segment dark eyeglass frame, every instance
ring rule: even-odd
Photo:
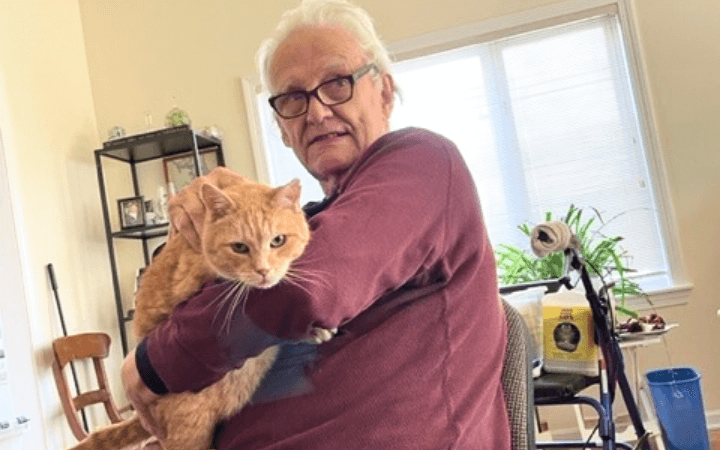
[[[354,92],[354,86],[357,81],[372,70],[377,70],[375,63],[369,63],[362,66],[355,71],[348,75],[336,77],[320,84],[310,91],[300,90],[291,91],[279,94],[269,98],[268,100],[271,106],[277,115],[285,119],[290,119],[302,116],[308,111],[311,96],[313,96],[322,104],[326,106],[333,106],[345,103],[352,99]],[[348,82],[350,86],[350,92],[348,98],[341,101],[327,103],[320,98],[319,91],[325,86],[336,82],[340,80],[344,80]],[[276,102],[284,97],[292,95],[303,95],[305,100],[304,107],[300,113],[289,115],[283,115],[276,106]]]

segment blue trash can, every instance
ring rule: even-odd
[[[668,450],[710,450],[709,438],[701,392],[700,376],[693,368],[683,367],[668,369],[659,369],[650,371],[646,374],[649,388],[655,405],[656,412],[665,444]]]

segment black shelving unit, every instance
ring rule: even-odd
[[[126,163],[130,172],[135,196],[141,196],[137,165],[146,162],[163,158],[191,155],[194,163],[195,177],[199,174],[201,153],[215,151],[218,165],[225,166],[221,141],[198,133],[186,125],[184,125],[111,140],[104,143],[102,148],[95,150],[95,157],[111,271],[122,346],[124,354],[129,353],[126,324],[132,320],[132,311],[124,309],[114,241],[118,239],[140,240],[146,267],[149,263],[148,240],[168,235],[168,224],[157,224],[134,228],[121,229],[119,224],[111,224],[109,205],[115,206],[115,202],[109,202],[105,181],[103,161],[110,159]]]

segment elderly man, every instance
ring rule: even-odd
[[[341,0],[309,0],[284,15],[273,36],[261,46],[258,63],[284,140],[311,174],[319,180],[327,196],[324,202],[307,208],[313,237],[299,263],[308,277],[299,282],[250,293],[243,317],[231,326],[230,339],[213,336],[211,331],[192,326],[198,316],[215,314],[213,291],[202,291],[176,310],[167,326],[151,334],[125,361],[124,376],[129,396],[143,414],[144,406],[163,393],[200,389],[274,342],[308,337],[313,327],[339,328],[338,336],[318,348],[317,354],[293,353],[291,344],[269,376],[283,381],[273,390],[261,388],[254,402],[221,424],[216,439],[217,449],[493,449],[509,449],[509,430],[500,377],[505,341],[504,315],[498,297],[494,259],[473,182],[455,145],[441,137],[421,129],[388,130],[395,89],[387,54],[366,12]],[[175,199],[175,227],[192,242],[197,242],[202,204],[190,194]],[[289,373],[305,376],[301,384],[291,380]],[[143,418],[152,430],[152,418]]]

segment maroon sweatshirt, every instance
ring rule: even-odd
[[[254,402],[226,421],[215,442],[219,450],[281,449],[310,450],[362,449],[405,450],[472,449],[509,450],[509,427],[500,378],[506,335],[503,311],[498,297],[494,257],[483,222],[475,187],[457,148],[446,139],[425,130],[407,129],[383,135],[362,154],[325,206],[310,219],[313,238],[296,266],[305,275],[298,285],[286,283],[250,293],[244,311],[235,310],[230,332],[218,331],[223,323],[216,318],[226,313],[215,299],[224,291],[221,283],[210,283],[192,299],[178,306],[171,318],[147,337],[138,350],[138,364],[142,377],[156,392],[198,390],[271,345],[309,336],[312,327],[340,328],[337,336],[317,349],[288,345]]]

